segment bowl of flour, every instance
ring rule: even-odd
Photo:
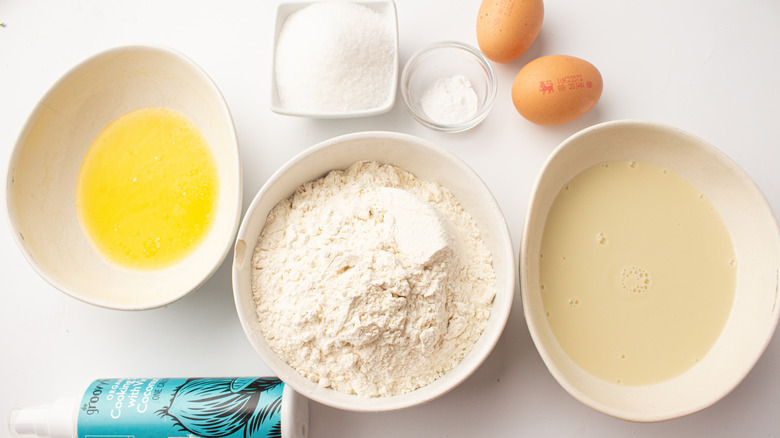
[[[390,411],[425,403],[451,390],[475,371],[495,346],[508,318],[516,280],[511,239],[502,213],[485,183],[460,159],[438,146],[409,135],[386,132],[365,132],[336,137],[307,149],[278,170],[259,191],[245,215],[236,240],[233,268],[233,288],[237,311],[247,337],[267,366],[298,392],[315,401],[337,408],[355,411]]]

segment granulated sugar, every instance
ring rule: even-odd
[[[495,292],[495,276],[490,255],[471,216],[465,212],[451,192],[436,183],[426,182],[396,167],[375,162],[358,162],[344,171],[332,171],[325,177],[302,185],[293,196],[279,203],[269,214],[252,258],[252,284],[260,326],[268,343],[278,356],[303,375],[325,387],[362,396],[386,396],[408,392],[427,385],[458,364],[480,337],[490,315]]]
[[[393,28],[390,21],[376,10],[367,6],[345,2],[324,2],[312,4],[291,14],[284,23],[278,37],[275,56],[275,77],[279,99],[282,107],[308,112],[321,112],[332,113],[368,110],[382,106],[392,98],[395,42]]]

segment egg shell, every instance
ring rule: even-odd
[[[527,120],[540,125],[558,125],[569,122],[585,114],[599,101],[603,87],[602,76],[596,67],[584,60],[575,57],[563,55],[549,55],[534,60],[521,69],[514,80],[512,88],[512,99],[516,109]]]
[[[544,14],[544,8],[542,0],[483,0],[479,8],[476,29],[478,45],[483,54],[492,61],[502,63],[513,61],[523,54],[531,45],[538,35],[542,25]]]

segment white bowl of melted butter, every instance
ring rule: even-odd
[[[18,139],[8,168],[7,203],[11,226],[20,249],[37,272],[52,285],[71,296],[91,304],[115,309],[134,310],[160,307],[181,298],[205,282],[225,259],[237,230],[241,206],[241,176],[237,141],[229,109],[215,84],[195,63],[180,53],[163,47],[129,46],[104,51],[77,65],[52,86],[31,114]]]
[[[775,330],[780,312],[778,292],[780,257],[780,237],[777,220],[763,194],[744,171],[720,151],[703,140],[668,125],[642,121],[616,121],[593,126],[570,137],[555,150],[540,173],[528,211],[522,239],[519,267],[525,314],[530,333],[549,371],[572,396],[594,409],[619,418],[642,422],[662,421],[694,413],[718,401],[739,384],[764,351]]]

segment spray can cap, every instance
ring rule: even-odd
[[[35,407],[29,407],[13,409],[10,414],[9,429],[14,436],[28,436],[44,438],[76,438],[75,426],[76,422],[76,400],[70,399],[61,399],[52,403]]]

